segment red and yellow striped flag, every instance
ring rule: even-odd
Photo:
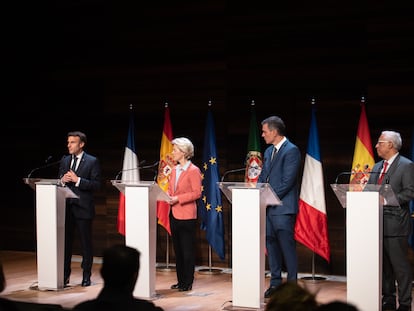
[[[365,100],[362,96],[361,103],[361,111],[357,133],[356,141],[353,159],[352,168],[352,174],[350,178],[350,184],[360,184],[365,185],[369,179],[369,175],[375,163],[374,158],[373,150],[366,112],[365,105]]]
[[[170,114],[168,104],[166,102],[165,107],[164,123],[161,143],[160,154],[160,158],[158,170],[157,181],[158,184],[161,189],[166,192],[168,188],[169,180],[171,172],[175,165],[171,155],[173,147],[172,143],[173,137],[172,127],[170,119]],[[164,227],[171,236],[171,232],[169,218],[169,211],[170,207],[168,203],[164,201],[157,201],[157,211],[158,223]]]

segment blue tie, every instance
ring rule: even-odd
[[[275,146],[272,151],[271,157],[271,161],[273,161],[274,157],[277,152],[277,148]]]

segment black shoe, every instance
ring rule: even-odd
[[[179,289],[180,287],[179,283],[171,285],[171,287],[169,288],[174,289]]]
[[[192,286],[191,284],[187,286],[183,286],[179,287],[179,291],[181,292],[185,291],[188,291],[192,290]]]
[[[382,306],[382,311],[396,311],[396,305],[391,303],[383,303]]]
[[[270,286],[265,292],[264,294],[264,298],[270,298],[273,293],[276,289],[276,287],[275,286]]]
[[[91,281],[89,277],[87,278],[83,278],[81,285],[82,287],[86,287],[91,285]]]
[[[411,311],[411,306],[404,305],[400,305],[397,310],[398,311]]]

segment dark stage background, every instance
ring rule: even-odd
[[[255,101],[258,121],[272,114],[280,115],[286,123],[289,138],[300,147],[304,160],[310,123],[311,97],[316,99],[319,136],[325,180],[329,235],[332,258],[329,264],[315,255],[316,273],[345,274],[345,213],[329,187],[339,172],[351,170],[362,95],[366,97],[368,118],[373,144],[383,129],[394,129],[401,132],[403,139],[402,154],[408,156],[414,123],[413,50],[414,21],[411,8],[384,5],[380,2],[359,2],[356,6],[316,2],[283,4],[276,1],[277,8],[266,7],[263,3],[242,4],[220,1],[137,2],[133,5],[120,1],[52,1],[9,4],[5,12],[8,17],[3,40],[4,83],[2,152],[4,161],[1,192],[0,248],[10,250],[35,250],[34,192],[21,181],[34,167],[42,165],[48,156],[57,161],[66,151],[66,133],[71,130],[83,130],[90,138],[85,150],[101,158],[104,186],[97,196],[97,215],[95,223],[95,255],[100,256],[104,247],[124,239],[116,231],[118,192],[109,182],[121,169],[128,128],[128,108],[131,103],[135,108],[136,144],[139,159],[152,163],[159,159],[165,102],[169,103],[174,136],[188,136],[196,146],[195,164],[201,165],[207,104],[210,99],[216,124],[217,146],[220,171],[243,167],[247,149],[251,100]],[[226,228],[226,258],[223,262],[213,253],[213,266],[231,267],[231,208],[225,199],[224,217]],[[198,237],[197,265],[208,265],[208,247],[202,230]],[[299,244],[300,272],[312,272],[312,253]],[[165,262],[166,232],[158,227],[157,262]],[[37,176],[54,177],[55,170],[41,170]],[[233,175],[228,179],[241,180],[243,176]],[[152,179],[151,171],[141,177]]]

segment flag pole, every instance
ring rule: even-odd
[[[208,268],[199,269],[198,272],[198,273],[203,274],[218,274],[222,273],[222,269],[214,268],[212,268],[212,250],[210,244],[209,246],[209,250],[208,248],[209,254],[208,260],[209,262]]]
[[[315,254],[316,253],[312,252],[312,275],[310,276],[302,277],[301,280],[308,281],[310,281],[316,283],[320,281],[326,280],[326,278],[321,276],[316,276],[315,273]]]
[[[167,272],[175,271],[175,266],[170,264],[169,259],[169,248],[170,250],[169,244],[169,240],[170,238],[168,232],[166,232],[166,264],[161,266],[157,266],[157,269],[158,271]]]

